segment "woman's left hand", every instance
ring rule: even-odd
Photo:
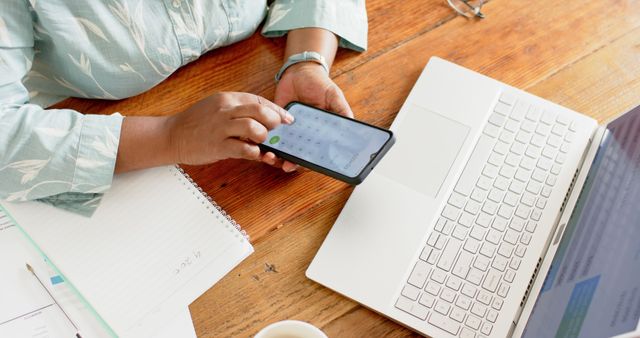
[[[341,89],[332,81],[327,73],[321,65],[313,62],[303,62],[291,66],[284,73],[276,88],[274,103],[282,107],[292,101],[299,101],[306,104],[343,115],[349,117],[353,117],[353,113]],[[275,166],[280,166],[280,161],[273,153],[269,152],[263,155],[262,161]],[[282,169],[287,172],[295,171],[298,166],[285,160],[282,164]]]

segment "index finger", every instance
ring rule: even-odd
[[[282,122],[289,124],[293,122],[294,121],[294,117],[287,111],[283,108],[272,102],[258,95],[254,95],[260,105],[263,105],[273,110],[278,113],[281,117]]]

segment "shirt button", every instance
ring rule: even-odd
[[[181,0],[173,0],[173,7],[178,8],[181,6]]]

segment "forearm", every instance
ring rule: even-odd
[[[330,31],[320,28],[302,28],[289,31],[287,38],[287,43],[284,58],[285,60],[292,55],[306,51],[314,51],[323,55],[329,67],[330,68],[334,60],[338,45],[338,39],[336,35]]]
[[[122,124],[115,171],[118,173],[176,163],[177,160],[170,149],[171,142],[167,124],[169,117],[126,117]]]

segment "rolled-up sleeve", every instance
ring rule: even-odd
[[[0,199],[8,201],[20,201],[37,200],[85,215],[91,215],[96,208],[102,195],[111,185],[115,167],[122,117],[118,114],[108,116],[84,115],[76,111],[65,109],[44,109],[37,105],[29,104],[29,93],[21,81],[30,68],[33,57],[33,44],[32,21],[25,1],[10,1],[0,14]]]
[[[339,37],[339,46],[358,51],[364,51],[367,47],[367,33],[368,27],[365,0],[325,0],[307,1],[285,0],[275,0],[270,7],[268,17],[261,33],[267,37],[277,37],[285,35],[290,30],[299,28],[316,27],[329,30]]]

